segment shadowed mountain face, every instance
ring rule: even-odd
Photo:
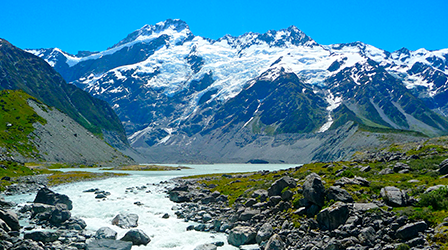
[[[88,130],[100,137],[109,138],[108,142],[113,145],[122,146],[127,145],[127,141],[122,124],[115,113],[105,101],[94,98],[84,91],[71,84],[67,84],[61,76],[50,65],[40,58],[15,47],[5,40],[0,40],[0,89],[22,90],[32,96],[48,105],[56,108],[69,116]]]
[[[229,161],[232,154],[243,149],[247,152],[238,157],[239,161],[246,161],[259,156],[255,142],[261,138],[267,138],[291,145],[307,138],[315,138],[315,148],[306,154],[318,155],[325,140],[316,139],[337,134],[341,140],[353,135],[342,128],[361,127],[363,131],[397,133],[411,131],[415,134],[432,136],[448,133],[448,124],[445,116],[448,112],[447,90],[448,86],[448,50],[430,51],[422,49],[415,51],[403,49],[392,53],[358,42],[348,44],[320,45],[294,26],[278,31],[269,31],[265,34],[249,33],[236,37],[228,36],[215,40],[194,36],[186,23],[180,20],[169,20],[153,25],[147,25],[131,34],[106,51],[71,55],[57,49],[28,50],[29,52],[43,58],[59,72],[69,82],[110,104],[123,123],[131,145],[149,156],[152,161],[169,160],[169,154],[180,161],[184,158],[201,161]],[[292,159],[292,150],[285,150],[277,158],[273,155],[269,159]],[[275,143],[268,149],[258,144],[258,149],[267,154],[274,151]],[[329,160],[343,156],[334,153],[325,153],[325,159]],[[348,133],[341,136],[341,129]]]

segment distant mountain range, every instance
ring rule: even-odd
[[[76,55],[71,55],[58,49],[33,49],[27,51],[44,59],[59,72],[66,81],[109,103],[123,123],[131,145],[145,155],[149,161],[160,162],[190,161],[197,162],[240,162],[255,159],[262,159],[273,162],[298,162],[308,160],[332,160],[341,159],[362,148],[380,146],[385,139],[378,135],[373,139],[366,139],[368,133],[387,133],[387,139],[412,140],[421,136],[436,136],[448,133],[448,49],[435,51],[402,49],[391,53],[360,42],[345,44],[321,45],[294,26],[278,31],[269,31],[265,34],[249,33],[237,37],[227,36],[214,40],[193,35],[185,21],[168,19],[155,25],[146,25],[104,52],[81,52]]]

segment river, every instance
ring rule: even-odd
[[[95,231],[101,227],[107,226],[118,232],[118,240],[128,231],[111,225],[111,221],[119,212],[134,213],[139,216],[138,229],[142,229],[152,240],[147,246],[133,246],[133,249],[153,249],[188,250],[202,244],[221,241],[226,244],[219,250],[234,249],[239,249],[227,244],[226,234],[220,233],[211,233],[191,231],[186,231],[187,226],[195,224],[178,219],[172,209],[176,204],[170,201],[164,191],[164,187],[156,184],[176,177],[215,173],[227,173],[246,172],[262,170],[276,170],[289,168],[297,166],[297,164],[229,164],[195,165],[181,164],[191,168],[178,171],[114,171],[129,173],[129,176],[111,178],[103,180],[89,181],[58,186],[50,189],[56,192],[68,195],[73,203],[72,216],[77,216],[85,220],[87,224],[87,230]],[[36,193],[6,197],[7,199],[19,203],[33,202]],[[110,192],[110,196],[104,200],[95,199],[95,194],[82,192],[91,188],[96,188]],[[101,171],[97,169],[75,169],[83,171]],[[166,212],[171,216],[167,219],[161,218]],[[128,191],[126,189],[131,187],[140,187]],[[139,206],[133,203],[140,202],[144,204]],[[66,171],[70,169],[62,169]]]

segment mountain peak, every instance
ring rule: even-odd
[[[154,25],[150,25],[146,24],[141,28],[135,31],[130,34],[124,39],[109,49],[118,47],[125,44],[141,39],[142,41],[144,37],[150,37],[159,34],[166,33],[171,34],[184,32],[187,36],[192,34],[188,25],[185,21],[178,19],[168,19],[158,23]]]

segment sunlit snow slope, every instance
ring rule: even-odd
[[[446,134],[448,127],[445,117],[448,112],[448,49],[433,51],[422,49],[415,51],[404,49],[391,53],[360,42],[346,44],[320,45],[294,26],[278,31],[269,31],[264,34],[248,33],[238,37],[225,36],[217,40],[194,36],[185,22],[170,19],[153,25],[146,25],[107,50],[95,53],[81,52],[76,55],[71,55],[58,49],[27,50],[31,53],[43,58],[51,65],[69,82],[110,103],[124,124],[132,145],[140,149],[162,144],[167,145],[192,143],[196,138],[248,129],[252,133],[272,136],[288,133],[321,133],[336,129],[350,121],[368,127],[419,131],[428,135]]]

